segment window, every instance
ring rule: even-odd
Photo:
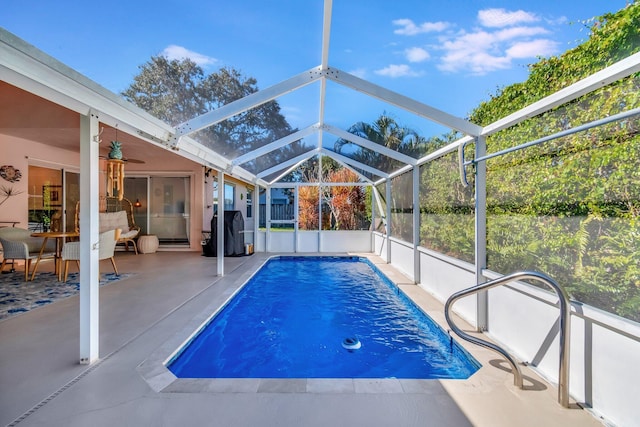
[[[248,189],[247,188],[246,201],[246,217],[248,218],[252,218],[252,208],[253,210],[252,203],[252,190]]]
[[[63,230],[62,217],[63,219],[63,175],[61,169],[54,169],[30,165],[29,167],[28,182],[29,193],[28,198],[28,228],[32,231],[48,231],[51,229],[58,231]]]
[[[224,211],[230,211],[235,209],[235,187],[233,184],[225,183],[224,186]],[[214,213],[218,212],[217,211],[218,201],[218,184],[217,180],[214,180],[213,187],[213,205]]]
[[[234,210],[235,208],[235,186],[231,184],[225,183],[224,188],[224,209],[227,210]]]

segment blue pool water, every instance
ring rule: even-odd
[[[350,257],[280,257],[269,260],[170,363],[168,367],[178,378],[412,378],[416,379],[467,378],[478,369],[479,364],[459,346],[372,265],[365,259]]]

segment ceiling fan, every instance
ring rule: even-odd
[[[126,163],[129,163],[144,164],[147,163],[143,160],[136,159],[123,157],[124,158],[120,159]],[[109,159],[108,155],[100,155],[99,158],[104,159]]]
[[[121,155],[123,156],[119,159],[125,162],[132,163],[143,164],[147,163],[143,160],[141,160],[133,158],[129,158],[123,155]],[[117,127],[113,128],[109,128],[111,129],[115,129],[115,136],[111,142],[112,144],[115,142],[119,142],[121,145],[122,143],[123,142],[118,140],[118,131]],[[100,154],[99,157],[103,159],[110,159],[109,152],[105,153],[107,154]],[[100,133],[102,134],[104,131],[104,127]]]

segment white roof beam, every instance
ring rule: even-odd
[[[305,162],[309,160],[311,158],[306,158],[296,163],[285,170],[271,181],[270,180],[269,184],[272,185],[277,182],[288,174],[295,170],[297,168]]]
[[[619,80],[632,74],[640,71],[640,51],[594,74],[550,95],[504,118],[484,127],[480,135],[486,136],[507,128],[512,126],[529,118],[534,117],[551,109],[560,105],[565,104],[581,96]]]
[[[105,122],[110,125],[127,124],[133,129],[139,130],[146,138],[167,143],[175,131],[172,127],[96,83],[5,30],[0,27],[0,79],[15,86],[83,115],[89,115],[91,111],[99,111],[109,117]]]
[[[321,65],[321,69],[324,70],[328,68],[329,50],[330,35],[331,31],[332,7],[332,0],[325,0],[324,3],[323,28],[322,49]]]
[[[472,136],[478,136],[483,128],[461,118],[452,115],[402,95],[361,79],[350,74],[335,68],[329,68],[325,74],[327,78],[338,83],[411,112],[427,119]]]
[[[320,68],[323,71],[328,69],[329,50],[331,29],[332,9],[332,0],[325,0],[324,3],[323,30],[321,63]],[[322,78],[320,84],[319,111],[319,122],[320,124],[324,123],[325,111],[325,107],[326,89],[327,83],[325,78]],[[318,137],[318,148],[323,147],[323,137],[321,132]]]
[[[408,164],[413,165],[417,164],[417,160],[411,157],[373,142],[367,139],[330,125],[323,125],[323,130],[324,130],[338,137],[349,141],[358,145],[399,161]]]
[[[257,178],[263,178],[273,173],[275,173],[296,164],[304,161],[318,154],[319,150],[317,148],[309,151],[296,157],[282,163],[276,165],[257,174]]]
[[[321,78],[322,74],[318,66],[270,87],[251,94],[181,124],[176,127],[177,131],[175,138],[193,133],[213,125],[241,113],[256,107],[311,83]]]
[[[266,185],[265,181],[257,178],[254,174],[240,167],[233,167],[228,160],[209,148],[188,137],[183,136],[178,154],[193,161],[216,169],[225,171],[228,174],[248,182],[262,185]]]
[[[372,167],[366,165],[355,160],[326,149],[327,148],[323,148],[319,150],[325,155],[332,158],[337,161],[351,165],[356,168],[359,168],[374,175],[383,177],[388,178],[388,174]]]
[[[484,127],[481,134],[485,136],[498,132],[532,117],[536,116],[556,107],[628,76],[640,70],[640,53],[636,53],[598,72],[530,105],[519,111]],[[416,162],[420,165],[457,150],[460,145],[473,142],[474,138],[470,136],[465,136],[421,158]]]
[[[469,143],[475,141],[475,137],[465,136],[429,154],[422,157],[417,161],[417,165],[421,165],[435,159],[443,156],[449,153],[457,150],[460,145]]]
[[[257,149],[251,151],[243,155],[238,157],[231,162],[234,165],[239,165],[255,159],[261,156],[278,149],[290,144],[314,133],[319,131],[319,124],[315,124],[313,125],[275,141]]]

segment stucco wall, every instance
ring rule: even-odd
[[[16,226],[26,228],[28,224],[28,179],[29,165],[33,165],[58,169],[67,169],[75,172],[79,172],[80,157],[78,152],[53,148],[47,145],[6,135],[0,134],[0,165],[11,165],[20,170],[22,174],[22,179],[14,184],[1,179],[0,185],[11,187],[20,194],[10,198],[0,206],[0,220],[21,221]],[[190,240],[190,249],[201,251],[200,240],[203,220],[204,184],[204,173],[201,166],[189,160],[168,152],[165,162],[146,164],[127,163],[126,172],[127,176],[146,176],[153,174],[175,176],[190,176],[191,180],[190,195],[191,203]],[[101,161],[100,191],[104,194],[104,183],[106,182]]]

